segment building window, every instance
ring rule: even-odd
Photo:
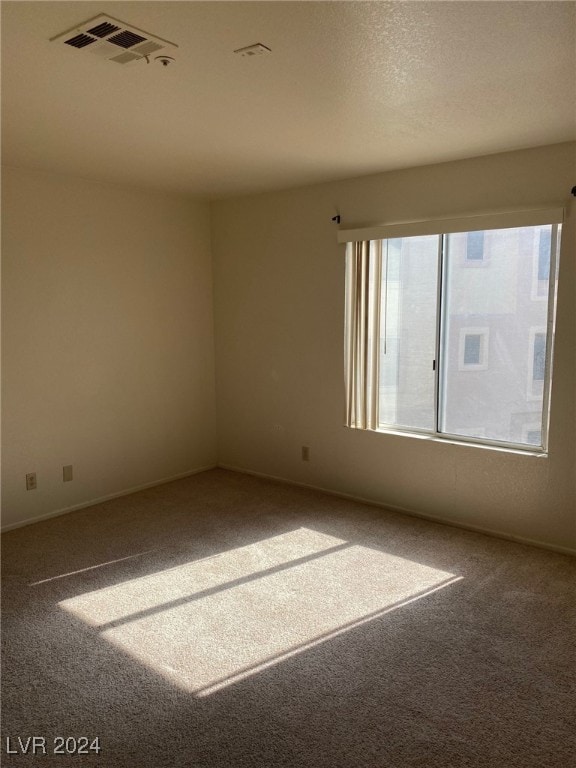
[[[485,235],[484,231],[474,231],[466,233],[466,261],[471,262],[480,262],[484,261],[484,249]]]
[[[348,242],[347,256],[346,358],[347,362],[347,424],[355,428],[432,434],[439,438],[540,450],[546,447],[550,388],[553,315],[556,290],[548,283],[557,273],[557,245],[560,226],[507,227],[479,232],[421,235]],[[490,270],[468,270],[462,258],[462,242],[466,242],[468,256],[476,260],[490,233]],[[545,300],[531,303],[532,247],[538,238],[538,280],[545,282]],[[520,426],[528,422],[539,425],[528,431]]]
[[[533,354],[532,377],[533,381],[537,382],[544,381],[545,377],[546,347],[546,333],[542,332],[534,334],[533,345]]]
[[[480,364],[481,352],[481,344],[482,336],[479,334],[466,334],[465,338],[464,353],[464,358],[463,362],[465,366]]]
[[[489,328],[485,327],[462,327],[459,333],[459,370],[465,370],[469,371],[478,370],[486,370],[488,363],[488,344]]]
[[[549,228],[541,228],[539,234],[538,267],[538,281],[546,281],[549,279],[550,269],[550,257],[551,249],[550,234],[545,230]]]
[[[532,300],[538,300],[547,299],[549,282],[552,241],[551,234],[551,226],[536,227],[534,232],[533,265],[532,289],[531,296]]]
[[[531,402],[539,402],[543,397],[547,366],[547,338],[546,327],[542,325],[537,327],[531,327],[529,330],[527,356],[527,384],[526,388],[527,396],[527,400]]]

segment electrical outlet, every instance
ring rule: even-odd
[[[301,456],[303,461],[310,461],[310,450],[309,446],[302,446],[301,451]]]
[[[63,466],[63,482],[68,482],[73,480],[73,466],[71,465],[65,465],[67,466]]]
[[[37,482],[36,473],[29,473],[27,474],[26,475],[26,488],[29,492],[29,490],[33,490],[37,488]]]

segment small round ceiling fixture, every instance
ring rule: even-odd
[[[160,63],[165,67],[174,62],[175,60],[173,57],[169,56],[160,55],[155,57],[155,61],[157,61]]]

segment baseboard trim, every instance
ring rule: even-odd
[[[0,529],[2,533],[15,529],[37,523],[55,517],[63,515],[89,507],[114,499],[129,495],[149,488],[158,486],[178,480],[206,471],[217,468],[217,463],[194,469],[172,476],[136,486],[117,492],[76,504],[69,507],[62,508],[27,520],[8,524]]]
[[[318,491],[337,497],[354,501],[419,518],[425,520],[511,541],[576,557],[576,549],[556,545],[511,534],[505,532],[460,522],[424,513],[418,511],[372,499],[342,492],[312,484],[302,482],[279,476],[272,475],[229,464],[219,463],[218,468],[258,477],[272,481],[296,486]]]

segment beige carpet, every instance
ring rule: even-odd
[[[570,557],[434,524],[307,490],[219,470],[215,470],[8,533],[3,536],[3,765],[54,766],[236,768],[465,768],[568,768],[576,763],[576,561]],[[54,755],[55,737],[74,737],[66,746],[82,750],[99,737],[100,754]],[[30,736],[45,737],[46,756],[39,740],[33,756]]]

